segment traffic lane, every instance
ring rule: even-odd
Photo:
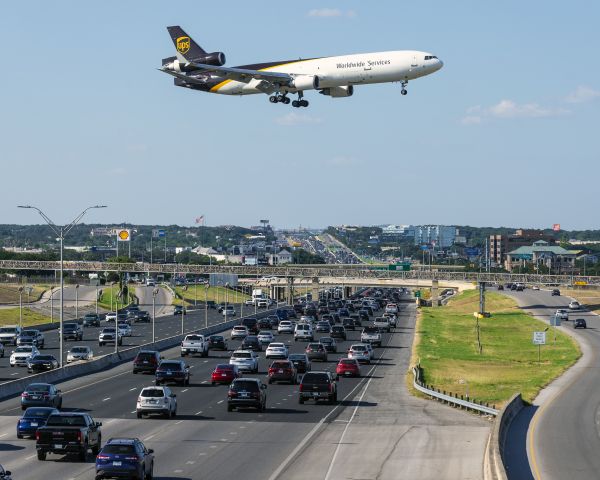
[[[598,435],[597,423],[600,416],[600,393],[597,388],[600,377],[600,360],[596,352],[600,347],[600,319],[592,313],[585,310],[570,314],[570,318],[585,318],[588,325],[587,329],[572,330],[572,321],[562,323],[561,328],[570,329],[572,334],[579,340],[583,350],[588,352],[584,359],[545,389],[534,401],[534,406],[528,407],[522,411],[515,426],[509,429],[508,438],[511,443],[524,445],[527,440],[527,453],[533,478],[556,479],[569,478],[574,480],[596,478],[600,469],[600,459],[597,453],[600,449],[600,439]],[[525,310],[529,310],[542,319],[548,320],[557,308],[567,308],[570,298],[561,296],[551,296],[550,292],[526,290],[517,294],[510,293]],[[518,462],[519,456],[508,460],[507,470],[518,473],[524,467]],[[521,478],[516,475],[509,478]],[[527,433],[527,439],[522,438]]]
[[[100,327],[84,327],[83,341],[65,340],[63,344],[65,362],[68,349],[74,345],[80,345],[89,346],[96,357],[115,352],[114,344],[98,346],[98,335],[102,329],[109,326],[114,326],[114,322],[107,322],[103,320]],[[224,322],[224,317],[213,309],[209,309],[207,317],[204,312],[191,312],[183,316],[184,331],[193,331],[206,326],[206,318],[208,318],[208,326]],[[181,316],[170,314],[155,318],[155,333],[158,341],[181,333]],[[152,341],[152,322],[147,323],[136,323],[132,324],[133,335],[129,337],[123,337],[123,345],[118,348],[123,349],[143,345]],[[11,353],[17,347],[5,346],[6,353],[4,358],[0,358],[0,383],[28,376],[26,367],[16,367],[10,368],[9,359]],[[58,330],[44,331],[45,345],[41,352],[54,355],[57,359],[60,355]],[[1,368],[9,367],[5,370]]]

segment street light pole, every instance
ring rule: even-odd
[[[208,328],[208,294],[209,284],[205,284],[205,327]]]
[[[156,340],[155,337],[155,325],[156,311],[155,309],[156,297],[159,292],[159,288],[154,288],[152,292],[153,299],[152,300],[153,304],[152,305],[153,310],[152,317],[152,342],[154,345]]]
[[[226,282],[225,287],[225,321],[229,320],[228,319],[228,296],[229,284],[230,283]]]
[[[23,288],[22,286],[18,288],[19,294],[19,325],[22,330],[22,296]]]
[[[59,227],[41,210],[37,207],[29,205],[19,205],[18,208],[35,209],[59,238],[60,242],[60,288],[61,292],[60,297],[59,342],[59,367],[63,367],[63,336],[62,331],[64,316],[64,303],[63,299],[64,295],[64,260],[63,256],[64,238],[71,230],[83,217],[88,210],[107,207],[104,205],[97,205],[88,207],[84,210],[68,225]]]
[[[51,323],[53,323],[53,287],[52,285],[50,292],[50,313]]]
[[[98,305],[99,287],[99,280],[97,280],[96,287],[96,300],[95,305],[96,315],[98,315]]]
[[[77,322],[79,318],[78,313],[78,294],[79,284],[76,284],[75,287],[75,318],[76,322]]]

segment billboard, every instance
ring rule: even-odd
[[[238,275],[234,274],[220,273],[209,273],[209,284],[212,288],[212,286],[224,286],[228,283],[230,287],[234,287],[238,285]]]

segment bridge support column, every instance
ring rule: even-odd
[[[431,301],[432,307],[436,307],[438,306],[439,298],[439,281],[437,280],[432,280],[431,297]]]
[[[289,305],[293,305],[294,301],[294,292],[293,288],[294,278],[292,277],[287,277],[287,282],[285,296],[286,301]]]
[[[312,285],[311,289],[312,299],[314,301],[318,301],[319,299],[319,282],[318,277],[313,277],[312,280]]]

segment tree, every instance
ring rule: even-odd
[[[303,249],[297,249],[292,252],[292,260],[294,264],[326,264],[324,258],[319,255],[311,253]]]

